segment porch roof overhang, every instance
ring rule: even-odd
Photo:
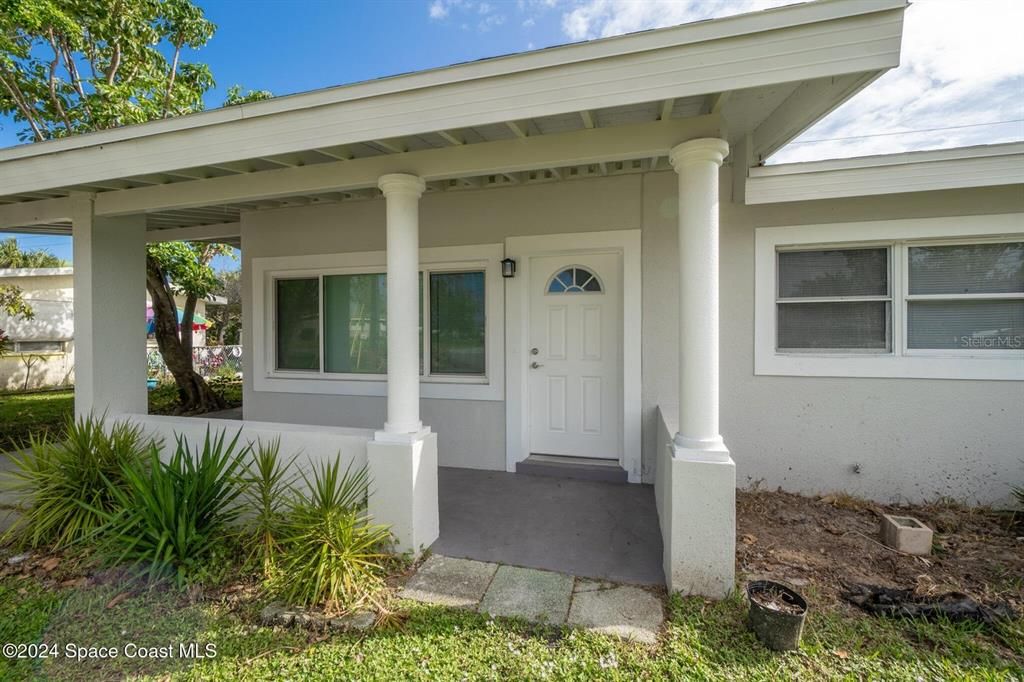
[[[745,198],[747,204],[761,204],[977,187],[1016,185],[1024,183],[1024,141],[962,148],[777,165],[749,169]]]
[[[762,160],[898,62],[905,0],[824,0],[817,2],[468,63],[62,139],[0,150],[0,228],[66,233],[74,202],[88,196],[97,215],[145,214],[154,238],[237,239],[240,214],[245,211],[378,196],[377,177],[390,172],[416,173],[428,180],[428,191],[447,191],[667,168],[665,156],[673,144],[696,136],[719,136],[745,145],[744,165]]]

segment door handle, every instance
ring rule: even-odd
[[[531,363],[530,367],[533,369],[537,369],[543,366],[542,364],[535,361]]]

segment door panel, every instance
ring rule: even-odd
[[[530,352],[528,356],[530,397],[530,451],[534,453],[612,459],[621,459],[622,378],[621,349],[621,258],[616,254],[535,257],[530,260]]]

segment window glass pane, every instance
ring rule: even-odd
[[[380,274],[337,275],[324,277],[325,317],[324,331],[325,337],[324,351],[325,357],[325,372],[385,374],[387,370],[387,316],[386,275]]]
[[[973,244],[942,246],[910,247],[909,252],[909,294],[914,295],[947,294],[1008,293],[1024,293],[1024,242]]]
[[[592,292],[601,292],[600,282],[595,275],[585,268],[569,268],[560,272],[553,277],[548,286],[548,293],[569,293]]]
[[[431,372],[439,374],[466,374],[485,375],[485,281],[483,272],[463,272],[459,273],[430,273],[430,310]]]
[[[888,248],[799,251],[779,251],[778,256],[778,294],[780,298],[801,297],[876,296],[888,296]]]
[[[834,350],[855,349],[889,349],[887,323],[889,315],[889,301],[856,301],[851,302],[793,303],[778,303],[778,336],[777,345],[779,349],[830,349]]]
[[[319,370],[319,282],[317,278],[281,279],[276,281],[277,361],[277,369],[306,370]]]
[[[1024,349],[1024,300],[962,300],[958,301],[912,301],[908,303],[908,347],[916,349],[940,349],[993,350]]]

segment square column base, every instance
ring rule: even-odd
[[[724,597],[735,588],[736,479],[735,464],[724,446],[711,452],[682,448],[673,443],[668,460],[671,502],[664,570],[669,590],[715,598]]]
[[[395,551],[399,553],[411,552],[416,558],[439,537],[438,477],[437,472],[437,434],[427,433],[420,438],[411,439],[407,442],[371,441],[367,443],[367,459],[370,484],[368,511],[374,523],[389,525],[395,538]]]

